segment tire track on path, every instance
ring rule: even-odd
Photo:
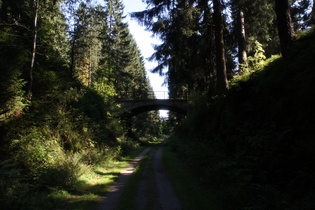
[[[161,144],[155,154],[154,161],[154,170],[156,186],[157,190],[157,194],[159,205],[154,209],[173,210],[180,210],[181,206],[179,201],[175,194],[175,192],[170,181],[167,176],[165,169],[163,165],[163,148],[164,144]]]
[[[116,181],[110,188],[107,194],[106,193],[106,198],[100,203],[96,209],[99,210],[112,210],[116,209],[120,199],[124,187],[127,183],[136,167],[143,157],[145,155],[150,151],[150,148],[147,148],[141,152],[125,169],[125,170],[121,172],[121,174]]]
[[[153,163],[155,151],[155,148],[153,147],[150,152],[143,168],[141,168],[141,175],[140,173],[141,179],[138,181],[137,186],[137,195],[134,202],[135,208],[135,209],[140,210],[154,209],[154,207],[153,206],[157,204],[156,197],[155,180],[154,176]]]
[[[163,149],[164,143],[157,146],[156,150],[154,149],[149,155],[149,157],[145,164],[147,164],[139,171],[143,177],[138,181],[136,189],[132,189],[135,193],[134,202],[133,207],[129,207],[128,209],[142,210],[149,208],[153,210],[180,210],[181,206],[180,202],[176,196],[174,190],[170,181],[167,176],[166,171],[163,165]],[[150,151],[150,148],[147,148],[136,157],[121,174],[115,183],[110,189],[106,196],[106,199],[100,203],[98,210],[112,210],[116,209],[119,205],[123,191],[124,186],[127,184],[133,172],[137,165],[143,157],[145,155]],[[148,170],[153,170],[153,173],[148,173]],[[152,202],[154,202],[153,207]]]

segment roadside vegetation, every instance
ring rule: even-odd
[[[177,152],[173,151],[169,144],[165,144],[163,151],[163,161],[169,177],[174,187],[176,194],[178,198],[181,202],[181,207],[184,209],[216,209],[220,209],[218,206],[217,201],[214,200],[213,193],[211,188],[206,188],[201,186],[200,179],[202,176],[195,173],[194,168],[193,168],[180,158]]]
[[[204,107],[201,109],[195,109],[171,138],[170,145],[187,167],[193,169],[196,179],[205,190],[210,189],[209,198],[217,201],[222,209],[315,209],[315,199],[313,191],[314,164],[314,147],[315,91],[314,80],[315,34],[313,29],[300,35],[292,50],[289,59],[284,59],[278,56],[274,56],[267,60],[259,67],[242,76],[238,76],[231,82],[231,87],[225,96],[208,101],[200,99],[201,106],[197,102],[196,107]]]
[[[123,19],[123,4],[119,1],[108,1],[104,7],[90,2],[80,1],[22,1],[0,0],[0,143],[0,209],[11,209],[84,208],[89,204],[99,200],[110,184],[114,181],[132,153],[150,140],[162,134],[160,119],[156,111],[141,114],[127,121],[121,117],[124,111],[116,100],[121,98],[130,99],[135,95],[144,98],[152,97],[152,89],[147,78],[141,54]],[[106,22],[109,18],[112,22]]]
[[[74,180],[71,186],[65,187],[57,187],[50,189],[50,193],[45,192],[38,192],[29,196],[22,197],[29,200],[27,202],[23,201],[22,203],[27,203],[29,206],[24,206],[20,209],[82,209],[93,209],[105,196],[109,188],[118,177],[120,173],[139,152],[143,148],[139,148],[131,155],[110,160],[108,160],[102,164],[91,166],[85,166],[81,164],[80,173],[75,177],[73,177]],[[58,176],[59,174],[55,172],[54,176]],[[55,178],[54,182],[59,178]]]

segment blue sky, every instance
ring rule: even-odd
[[[161,41],[155,38],[152,38],[152,33],[145,30],[145,27],[139,25],[136,20],[131,19],[129,14],[138,11],[142,11],[146,9],[146,5],[140,0],[123,0],[125,7],[125,12],[127,16],[126,20],[128,21],[130,31],[136,41],[139,48],[142,54],[145,59],[145,65],[147,72],[149,78],[154,91],[168,91],[167,87],[163,86],[164,78],[159,76],[159,74],[152,74],[149,70],[154,68],[157,64],[154,62],[150,62],[146,59],[151,56],[154,52],[152,45],[161,43]],[[167,117],[168,111],[164,110],[160,110],[160,117]],[[157,98],[164,97],[164,94],[155,95]]]
[[[145,10],[147,5],[141,2],[143,1],[139,0],[123,0],[123,2],[125,6],[125,13],[127,14],[127,18],[126,19],[129,25],[130,32],[131,32],[137,43],[141,51],[142,55],[145,59],[145,66],[147,70],[147,73],[150,79],[151,83],[152,86],[155,91],[167,91],[167,87],[162,87],[162,83],[164,82],[164,78],[161,77],[157,74],[153,74],[149,72],[149,70],[155,67],[157,63],[153,62],[149,62],[146,58],[150,57],[154,52],[152,45],[161,43],[160,40],[151,37],[152,35],[153,34],[148,31],[146,31],[144,27],[139,25],[136,20],[132,20],[129,15],[129,14],[133,12]]]
[[[168,92],[168,88],[162,85],[164,82],[164,77],[159,76],[159,74],[153,74],[149,71],[157,66],[156,62],[150,62],[147,60],[154,52],[152,45],[161,43],[161,41],[155,38],[152,38],[152,33],[145,30],[145,27],[139,25],[136,20],[131,19],[129,14],[133,12],[145,10],[147,5],[140,0],[122,0],[125,7],[124,11],[126,15],[126,20],[128,23],[130,31],[132,35],[136,41],[138,46],[145,61],[145,67],[147,72],[147,76],[149,77],[151,85],[154,91],[163,91]],[[167,111],[163,110],[160,110],[160,115],[163,117],[167,117]],[[165,94],[163,93],[155,96],[158,98],[164,98]],[[102,0],[94,0],[98,2],[102,4]],[[168,97],[168,94],[165,95]]]

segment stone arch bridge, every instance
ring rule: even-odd
[[[178,99],[169,99],[167,96],[167,92],[162,91],[159,92],[154,92],[155,96],[157,95],[161,95],[161,92],[164,96],[165,97],[160,97],[156,99],[136,99],[122,100],[124,99],[118,100],[118,101],[125,110],[126,110],[128,117],[131,117],[141,113],[144,112],[155,110],[168,110],[177,112],[184,115],[190,110],[192,109],[192,106],[188,103],[187,96],[184,97],[186,98]]]

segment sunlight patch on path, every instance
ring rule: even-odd
[[[141,152],[121,173],[116,182],[110,188],[107,194],[105,199],[99,204],[98,210],[112,210],[116,208],[121,196],[122,192],[123,192],[123,188],[126,184],[134,171],[136,167],[143,157],[145,155],[150,151],[150,148],[147,148]]]

